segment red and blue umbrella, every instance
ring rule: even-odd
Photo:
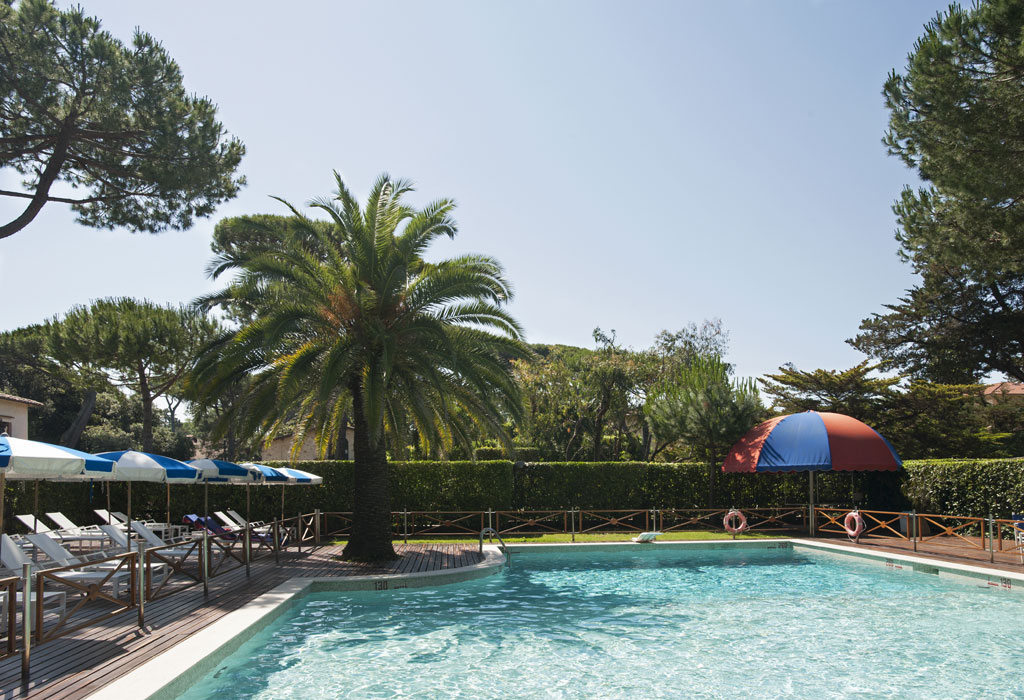
[[[852,417],[835,413],[808,411],[770,419],[753,428],[735,443],[726,458],[722,468],[723,472],[752,473],[807,471],[898,471],[902,466],[902,461],[887,440],[871,427]]]

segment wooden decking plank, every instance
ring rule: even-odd
[[[281,566],[276,566],[271,555],[252,562],[250,577],[246,577],[244,567],[238,566],[210,580],[210,593],[205,597],[199,584],[173,592],[158,600],[146,603],[146,630],[141,632],[137,626],[137,612],[132,609],[96,625],[32,648],[32,681],[27,698],[59,698],[63,700],[78,700],[182,641],[209,624],[294,576],[320,577],[393,574],[445,569],[479,561],[479,556],[467,545],[401,545],[395,546],[400,558],[383,566],[343,562],[335,558],[343,548],[336,546],[303,549],[302,553],[282,553]],[[0,698],[20,697],[20,655],[0,661]]]

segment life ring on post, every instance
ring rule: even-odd
[[[856,539],[862,534],[865,528],[865,523],[863,518],[857,510],[849,512],[845,517],[844,522],[844,528],[849,538]]]
[[[747,520],[744,514],[738,510],[732,508],[725,516],[723,520],[723,525],[727,533],[735,535],[744,532],[748,527]]]

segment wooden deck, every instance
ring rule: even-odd
[[[994,552],[994,556],[986,549],[981,549],[981,541],[976,538],[969,538],[973,542],[978,542],[978,547],[957,537],[938,537],[919,543],[915,552],[913,542],[893,537],[877,537],[863,538],[856,544],[843,537],[829,537],[827,538],[812,538],[817,541],[880,553],[890,553],[931,558],[946,562],[978,566],[1020,573],[1024,573],[1020,554],[1008,549],[1012,544],[1006,543],[1007,550]]]
[[[27,695],[22,693],[20,678],[21,655],[0,661],[0,698],[57,698],[69,700],[83,698],[178,643],[192,634],[290,578],[297,577],[335,577],[396,574],[449,569],[474,564],[482,560],[476,545],[460,544],[405,545],[396,543],[395,548],[401,558],[384,566],[342,562],[337,558],[343,548],[331,546],[282,554],[280,567],[270,556],[253,563],[250,578],[246,578],[243,567],[211,579],[209,596],[204,596],[201,584],[145,605],[145,630],[138,628],[136,612],[127,612],[88,629],[31,648],[31,681]]]

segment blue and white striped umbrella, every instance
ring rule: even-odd
[[[199,479],[200,483],[221,484],[232,484],[241,485],[261,483],[263,477],[260,471],[245,465],[241,465],[223,460],[211,459],[188,460],[188,464],[201,471]]]
[[[97,456],[113,460],[116,464],[116,481],[139,481],[175,484],[195,484],[200,476],[200,470],[183,462],[165,456],[129,450],[125,451],[99,453]]]
[[[261,477],[260,483],[264,485],[287,485],[289,481],[288,477],[278,469],[264,465],[252,463],[246,463],[242,466],[253,468],[260,473]]]
[[[319,485],[323,483],[323,478],[317,475],[297,469],[289,468],[277,468],[281,472],[288,478],[288,483],[294,485]]]
[[[0,435],[0,472],[10,479],[47,480],[82,479],[106,479],[117,478],[114,461],[69,448],[42,442]]]
[[[297,469],[281,467],[272,467],[265,465],[247,463],[243,466],[256,468],[263,476],[262,483],[268,485],[317,485],[322,484],[323,480],[320,476]]]
[[[284,487],[296,485],[318,485],[323,483],[322,477],[300,470],[289,468],[277,468],[259,464],[247,463],[243,466],[252,467],[260,471],[263,476],[262,485],[282,485],[281,496],[281,519],[284,519]]]

